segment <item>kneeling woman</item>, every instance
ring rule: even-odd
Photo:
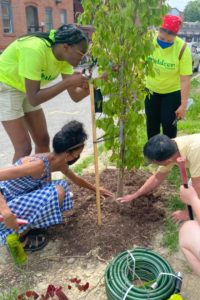
[[[0,196],[0,212],[4,218],[4,223],[0,223],[0,238],[3,244],[5,244],[7,235],[17,230],[20,234],[21,239],[24,243],[25,250],[30,251],[38,250],[44,247],[47,243],[45,233],[41,230],[48,227],[62,222],[62,212],[72,209],[73,205],[66,180],[59,180],[51,181],[51,172],[60,171],[77,185],[95,191],[95,186],[74,174],[68,166],[77,160],[83,150],[87,135],[84,130],[82,123],[75,121],[71,121],[62,128],[53,138],[53,152],[39,154],[22,158],[15,163],[12,167],[0,170],[0,187],[1,191]],[[18,227],[16,217],[27,220],[29,224]],[[105,189],[101,188],[101,193],[107,196],[113,195]]]

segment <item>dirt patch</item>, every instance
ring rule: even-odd
[[[100,228],[97,223],[97,212],[94,192],[93,194],[72,184],[70,188],[74,194],[74,210],[64,218],[64,223],[49,230],[50,239],[58,239],[62,241],[60,252],[64,251],[66,255],[84,255],[92,249],[100,248],[100,255],[106,259],[111,257],[122,251],[133,247],[133,245],[138,245],[147,247],[152,245],[152,238],[161,228],[165,215],[165,211],[164,207],[166,198],[166,194],[161,190],[147,196],[136,200],[132,203],[120,204],[110,199],[103,199],[101,203],[102,215],[102,225]],[[142,171],[128,171],[125,173],[124,188],[124,193],[130,193],[134,191],[143,184],[149,174]],[[116,193],[117,179],[117,170],[106,170],[101,173],[101,185]],[[91,182],[94,182],[94,174],[90,174],[83,176]]]
[[[14,287],[22,291],[32,288],[38,292],[44,292],[48,284],[53,284],[56,286],[62,286],[70,300],[84,299],[91,300],[106,300],[105,289],[103,279],[106,267],[112,257],[121,252],[138,246],[151,247],[155,249],[153,243],[157,233],[162,232],[162,228],[165,215],[165,203],[170,193],[174,192],[174,188],[166,182],[156,192],[152,193],[146,197],[142,197],[131,203],[124,204],[120,204],[110,199],[103,199],[101,203],[102,213],[102,227],[97,226],[97,214],[95,194],[71,184],[70,188],[74,195],[74,210],[70,212],[64,217],[63,224],[49,228],[48,233],[49,239],[49,243],[43,250],[28,255],[28,264],[23,268],[16,268],[13,264],[11,258],[8,254],[5,247],[0,249],[0,294]],[[124,194],[133,192],[141,186],[150,174],[140,170],[135,171],[128,171],[125,173],[124,188]],[[101,173],[101,185],[116,193],[117,173],[116,169],[107,169]],[[70,290],[67,288],[70,282],[70,279],[75,277],[80,278],[82,283],[90,282],[89,294],[80,293],[76,287]],[[95,180],[94,174],[87,174],[83,176],[91,182]]]

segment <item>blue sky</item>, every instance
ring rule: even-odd
[[[184,8],[190,0],[168,0],[169,5],[172,7],[178,8],[179,10],[183,11],[184,9]]]

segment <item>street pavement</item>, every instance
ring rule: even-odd
[[[64,92],[47,102],[42,105],[46,118],[51,141],[56,132],[60,130],[63,125],[72,120],[77,120],[81,122],[85,125],[85,129],[88,135],[88,139],[82,156],[87,155],[92,152],[92,124],[91,120],[90,99],[91,98],[87,97],[78,103],[73,102],[69,96],[67,92]],[[0,148],[0,168],[11,165],[14,152],[13,147],[4,129],[0,122],[0,135],[1,139]],[[34,147],[33,152],[34,154]]]

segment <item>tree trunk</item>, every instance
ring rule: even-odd
[[[123,96],[123,92],[124,88],[123,86],[124,78],[124,69],[125,63],[124,59],[121,63],[120,74],[119,80],[120,84],[120,98],[122,102],[122,107],[120,117],[120,132],[119,136],[120,150],[120,160],[118,176],[117,189],[117,196],[120,197],[123,195],[123,189],[124,181],[123,183],[124,177],[124,171],[125,151],[125,144],[124,125],[124,117],[126,114],[126,100]],[[122,38],[121,43],[122,44],[124,44],[124,40]]]
[[[122,119],[120,119],[120,165],[118,174],[117,191],[117,197],[121,197],[123,194],[124,176],[124,170],[125,152],[125,142],[124,127],[124,123]]]

